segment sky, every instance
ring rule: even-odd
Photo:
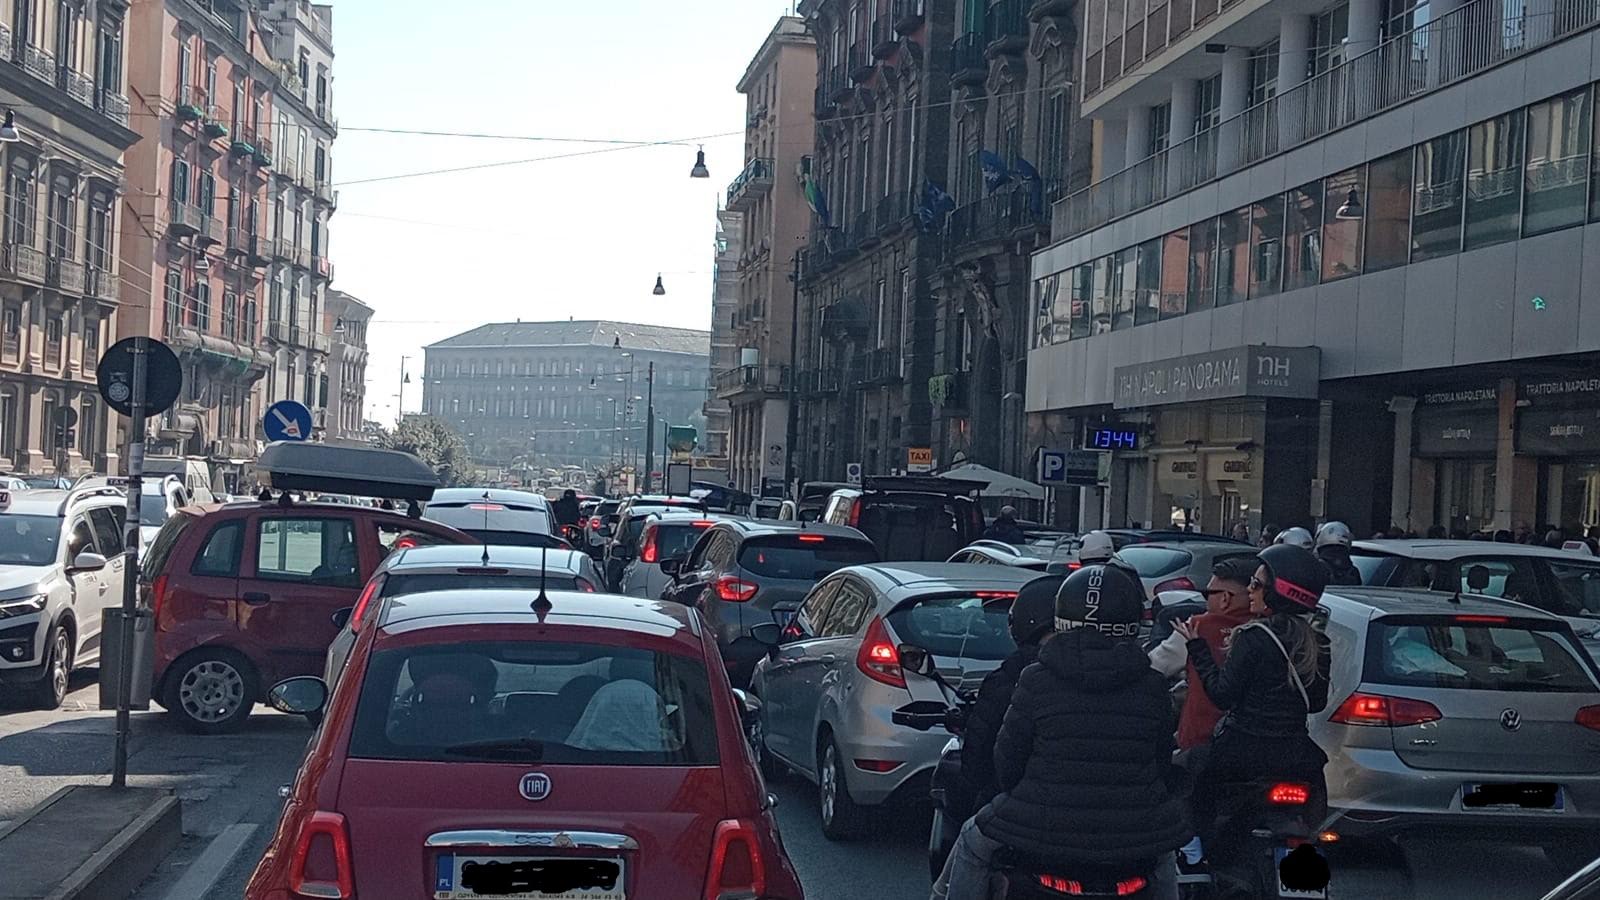
[[[332,0],[335,57],[333,104],[342,129],[331,154],[339,205],[329,230],[336,288],[355,295],[376,309],[369,334],[367,417],[393,423],[403,355],[412,378],[403,398],[406,411],[420,409],[422,346],[490,321],[602,318],[709,329],[716,212],[722,193],[743,167],[744,100],[735,84],[779,16],[791,10],[788,0],[612,0],[558,3],[554,0]],[[724,134],[682,146],[630,147],[602,144],[398,135],[360,129],[387,129],[654,142]],[[355,184],[363,179],[582,152],[592,155],[471,171]],[[689,179],[698,143],[704,143],[711,179]],[[659,272],[668,292],[663,298],[650,293]]]

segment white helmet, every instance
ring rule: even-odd
[[[1080,545],[1078,553],[1078,561],[1084,565],[1103,564],[1109,561],[1115,553],[1115,546],[1113,540],[1106,532],[1099,530],[1094,530],[1085,535]]]
[[[1350,549],[1353,541],[1353,535],[1347,525],[1338,521],[1330,521],[1319,528],[1316,535],[1315,548],[1320,549],[1326,546],[1339,546]]]
[[[1287,544],[1309,550],[1313,548],[1314,542],[1311,533],[1304,528],[1296,526],[1285,529],[1276,536],[1273,544]]]

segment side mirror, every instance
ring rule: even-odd
[[[759,715],[761,707],[761,701],[745,690],[736,688],[732,690],[740,705],[741,713],[747,723]]]
[[[931,674],[934,670],[932,659],[927,650],[910,644],[900,644],[897,649],[900,658],[902,669],[925,675]]]
[[[330,617],[335,628],[339,630],[343,630],[349,622],[353,612],[353,607],[347,607],[336,610]]]
[[[778,647],[782,639],[782,629],[774,622],[764,622],[752,626],[750,630],[750,636],[759,643],[765,646],[770,650]]]
[[[681,571],[685,559],[673,557],[661,560],[659,566],[662,572],[675,580]]]
[[[106,558],[100,554],[86,551],[78,553],[71,565],[70,570],[74,572],[89,572],[101,570],[106,566],[107,562]]]
[[[268,696],[268,704],[280,712],[299,715],[316,716],[322,712],[329,697],[329,687],[317,676],[297,676],[279,682],[270,689]]]

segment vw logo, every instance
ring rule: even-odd
[[[551,780],[545,773],[536,772],[526,773],[520,780],[519,791],[522,797],[530,801],[542,801],[550,795],[552,785]]]
[[[1503,710],[1500,716],[1500,723],[1503,728],[1508,731],[1516,731],[1520,729],[1521,721],[1520,713],[1516,709],[1510,708]]]

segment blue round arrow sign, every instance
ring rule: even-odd
[[[312,413],[304,404],[291,400],[282,400],[270,405],[264,417],[264,432],[269,441],[304,441],[310,439],[312,428]]]

